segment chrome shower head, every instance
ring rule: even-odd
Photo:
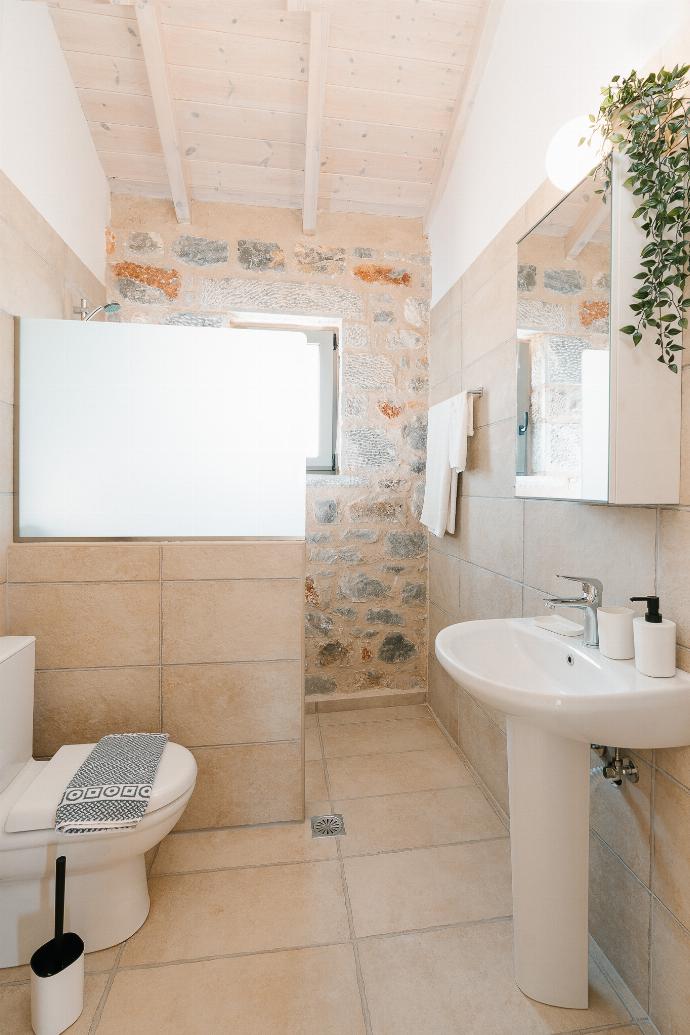
[[[119,303],[115,302],[106,302],[103,306],[99,306],[87,315],[84,315],[84,310],[80,310],[82,314],[82,320],[85,322],[90,320],[102,310],[105,314],[113,314],[119,312],[121,307]]]

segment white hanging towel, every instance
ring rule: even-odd
[[[465,469],[467,454],[467,436],[473,434],[473,397],[464,392],[430,408],[428,420],[427,465],[424,503],[420,520],[436,537],[442,537],[446,531],[454,533],[457,489],[457,474]]]

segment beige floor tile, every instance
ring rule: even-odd
[[[319,722],[318,718],[316,713],[307,713],[304,717],[304,726],[305,730],[310,729],[318,728]]]
[[[474,784],[471,775],[456,753],[448,746],[432,750],[358,756],[327,760],[331,794],[334,799],[353,798],[436,789]]]
[[[340,842],[343,855],[348,856],[505,836],[507,832],[480,790],[473,786],[453,788],[387,796],[334,801],[332,810],[344,815],[347,834]]]
[[[305,728],[305,759],[307,762],[314,761],[318,761],[322,759],[322,755],[321,740],[318,728]]]
[[[312,838],[309,816],[305,822],[221,830],[171,834],[162,843],[157,854],[152,871],[153,875],[260,865],[328,860],[337,857],[335,840],[327,838]],[[309,803],[309,815],[329,812],[329,803],[324,801]]]
[[[321,760],[305,763],[305,797],[307,802],[328,799],[328,791],[325,778],[324,763]]]
[[[30,984],[0,986],[0,1031],[5,1035],[33,1035],[30,1014]],[[87,1035],[107,981],[106,974],[86,976],[84,988],[84,1009],[78,1021],[68,1029],[69,1035]]]
[[[510,854],[507,839],[446,847],[436,847],[348,859],[345,863],[345,872],[353,913],[355,930],[358,937],[411,930],[440,925],[508,916],[512,913]]]
[[[387,707],[359,708],[345,711],[333,712],[327,712],[323,711],[319,713],[319,721],[321,726],[365,723],[379,721],[389,721],[397,719],[416,719],[429,717],[429,710],[425,704],[416,705],[400,705]]]
[[[543,1035],[624,1022],[630,1018],[600,971],[593,964],[590,969],[590,1008],[585,1011],[560,1009],[544,1006],[524,996],[513,981],[511,922],[504,921],[387,938],[376,938],[360,943],[359,950],[374,1035],[460,1035]]]
[[[360,755],[417,750],[425,750],[443,746],[446,742],[437,725],[431,717],[405,720],[396,720],[326,727],[322,731],[325,758],[333,758]]]
[[[225,1032],[246,1035],[363,1035],[364,1031],[352,946],[342,945],[230,959],[221,959],[149,969],[119,971],[112,988],[98,1030],[100,1035],[122,1035],[160,1032],[166,1035],[218,1035]]]
[[[126,945],[122,959],[123,964],[163,962],[217,955],[296,947],[344,941],[349,935],[339,864],[334,861],[156,877],[150,879],[151,911],[147,921]]]

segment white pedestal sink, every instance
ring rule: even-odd
[[[655,679],[639,675],[632,661],[610,661],[593,648],[584,648],[579,639],[561,638],[534,625],[532,619],[473,621],[446,627],[436,637],[436,656],[453,679],[485,704],[507,713],[515,970],[516,983],[529,997],[550,1005],[580,1009],[588,1006],[588,887],[589,747],[591,743],[629,748],[657,748],[690,745],[690,675],[679,671],[673,678]]]

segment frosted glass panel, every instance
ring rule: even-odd
[[[23,537],[145,537],[305,536],[306,435],[301,404],[306,376],[306,337],[299,331],[171,327],[152,325],[21,319],[20,324],[19,381],[19,535]]]

